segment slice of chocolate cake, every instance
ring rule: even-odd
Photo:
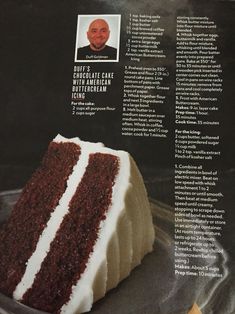
[[[154,232],[148,199],[142,178],[134,161],[127,152],[113,150],[105,147],[100,143],[91,143],[82,141],[77,138],[67,139],[59,135],[50,144],[41,164],[25,187],[9,219],[0,231],[0,291],[31,307],[52,313],[82,313],[90,310],[93,303],[104,296],[107,291],[117,286],[120,281],[129,275],[131,270],[140,263],[145,254],[152,250],[154,238]]]

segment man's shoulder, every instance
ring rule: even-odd
[[[111,52],[115,52],[118,50],[116,48],[106,45],[105,48],[106,50]]]
[[[77,49],[79,50],[76,50],[80,53],[85,53],[90,51],[91,50],[89,44],[88,46],[84,46]]]
[[[77,59],[82,60],[86,60],[88,54],[89,55],[91,54],[91,50],[89,45],[87,46],[79,47],[77,50]]]
[[[105,50],[104,48],[104,53],[109,56],[110,59],[116,59],[117,53],[117,49],[113,47],[106,45]]]
[[[102,59],[116,60],[117,54],[117,49],[113,47],[109,46],[106,45],[103,49],[99,51],[95,51],[91,49],[90,45],[82,47],[81,47],[77,49],[77,60],[86,60],[90,59],[97,60]]]

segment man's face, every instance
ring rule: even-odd
[[[101,19],[97,19],[91,23],[87,32],[87,37],[90,43],[91,50],[92,49],[98,51],[103,49],[109,37],[110,32],[109,29],[107,22]]]

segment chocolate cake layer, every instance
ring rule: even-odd
[[[26,185],[17,203],[14,208],[10,218],[0,231],[0,291],[5,294],[11,296],[16,286],[19,282],[25,270],[27,261],[35,250],[39,237],[46,225],[51,213],[57,205],[66,188],[66,182],[79,158],[80,152],[80,147],[73,143],[60,143],[52,142],[49,147],[44,157],[41,165],[35,172],[30,180]]]
[[[73,287],[76,283],[84,271],[90,255],[98,236],[100,222],[105,219],[105,215],[110,205],[112,197],[112,188],[119,169],[119,158],[109,154],[95,153],[90,155],[89,162],[84,175],[70,203],[69,213],[65,217],[57,233],[55,238],[51,244],[49,253],[42,263],[41,268],[35,279],[32,287],[27,291],[23,297],[23,303],[35,308],[54,313],[57,313],[61,306],[68,301]]]

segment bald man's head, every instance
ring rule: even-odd
[[[90,43],[90,45],[91,49],[95,51],[99,51],[103,49],[105,46],[109,38],[110,32],[108,23],[103,19],[96,19],[90,23],[89,28],[87,32],[87,37]]]

